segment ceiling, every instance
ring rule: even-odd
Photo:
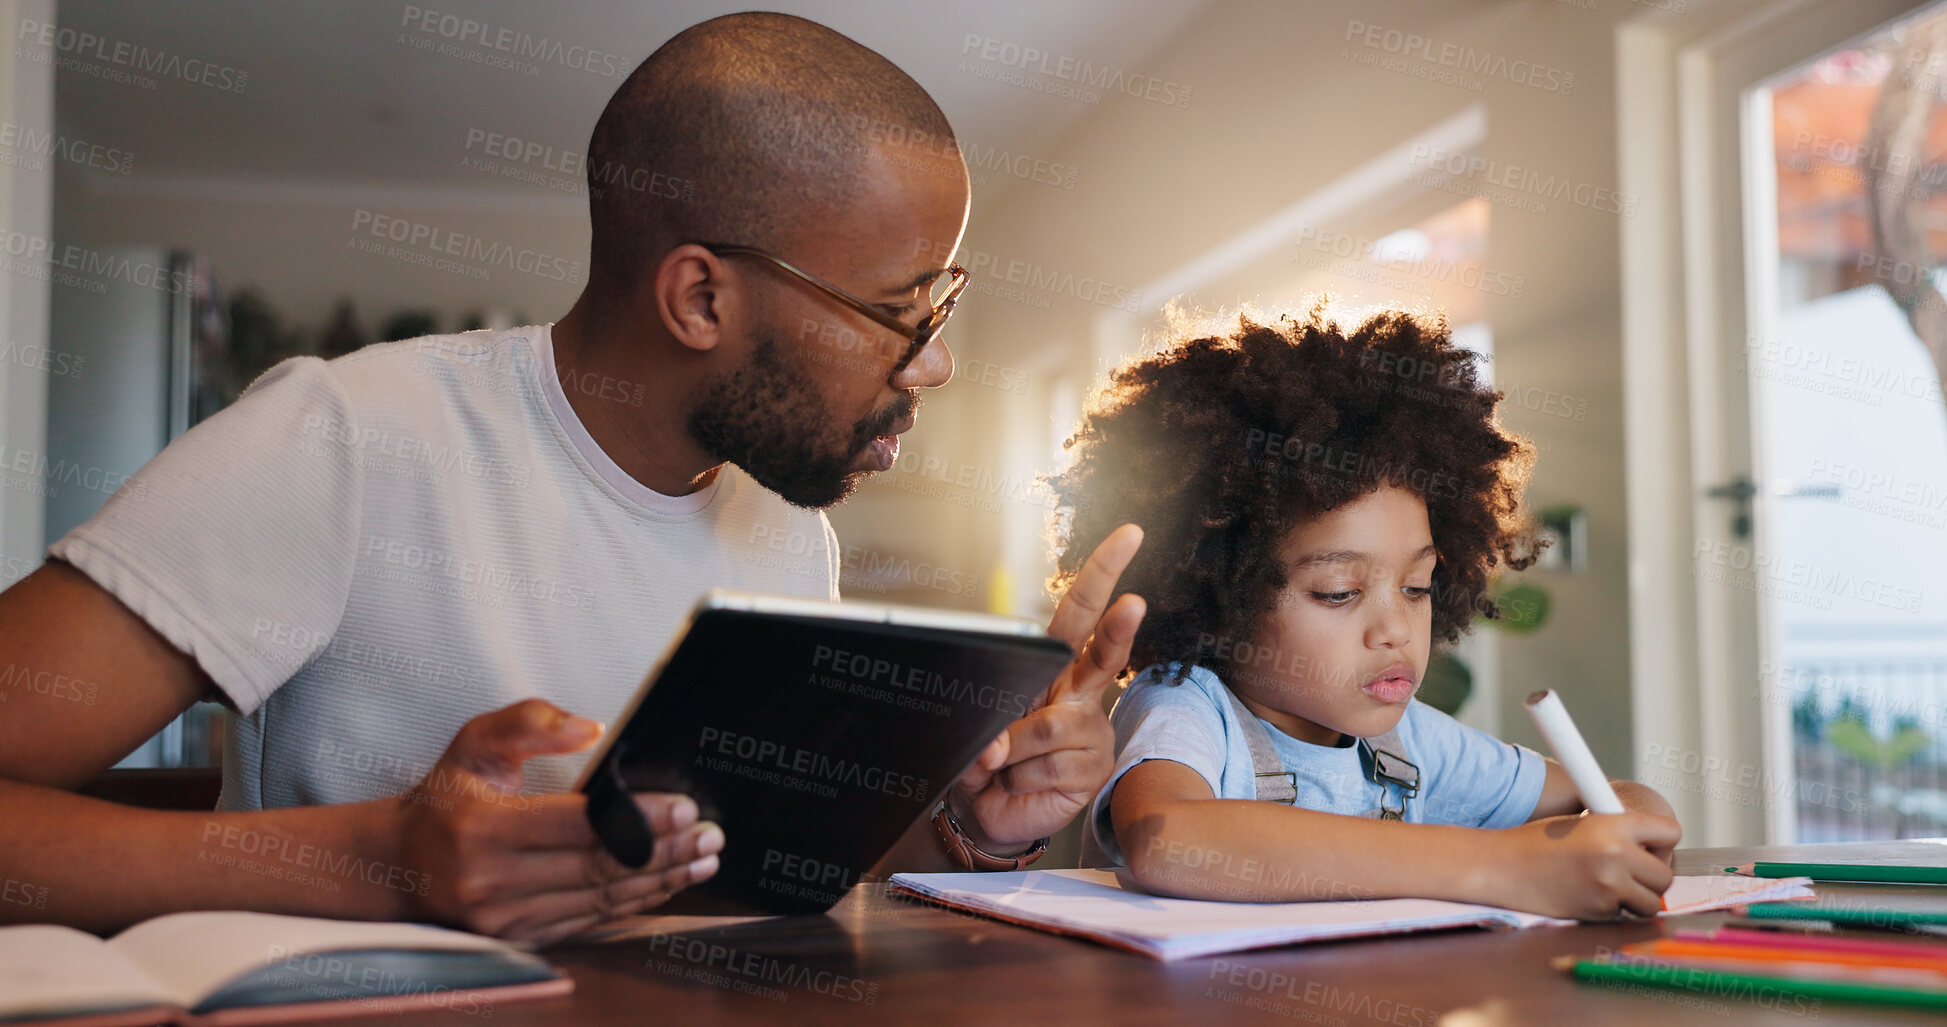
[[[412,16],[427,11],[470,19],[488,28],[566,44],[563,53],[625,71],[684,26],[743,7],[724,0],[598,0],[542,5],[525,0],[426,0],[418,4],[364,0],[178,0],[169,4],[102,0],[59,0],[60,26],[99,37],[98,56],[123,43],[163,57],[216,65],[215,82],[242,81],[239,91],[156,73],[153,89],[66,67],[57,77],[57,122],[61,131],[134,154],[135,175],[89,172],[87,187],[130,192],[319,191],[376,190],[582,204],[578,196],[555,195],[463,165],[470,132],[516,137],[559,150],[581,151],[604,102],[622,79],[569,66],[567,57],[514,70],[421,48],[457,42]],[[888,56],[933,93],[964,140],[1044,157],[1061,135],[1097,107],[994,80],[997,63],[978,59],[987,39],[1140,74],[1158,49],[1202,12],[1206,0],[984,0],[980,3],[778,0],[765,6],[824,22]],[[63,46],[63,54],[101,69],[115,62]],[[476,34],[457,45],[476,55],[493,53]]]

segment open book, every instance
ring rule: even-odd
[[[64,926],[34,925],[0,928],[0,1025],[57,1023],[64,1027],[102,1027],[169,1022],[197,1027],[277,1022],[375,1012],[443,1009],[490,1014],[495,1002],[571,993],[573,981],[540,959],[499,940],[418,924],[354,922],[246,912],[188,912],[159,917],[136,925],[107,940]]]
[[[951,907],[1057,933],[1073,934],[1164,960],[1311,941],[1469,926],[1513,928],[1573,922],[1493,907],[1427,899],[1384,899],[1274,903],[1250,903],[1172,898],[1145,893],[1124,871],[1082,869],[999,873],[895,874],[893,888]],[[1760,880],[1731,876],[1678,876],[1664,896],[1666,913],[1698,912],[1748,903],[1815,898],[1807,877]]]

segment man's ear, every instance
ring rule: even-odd
[[[683,346],[699,352],[712,351],[724,338],[726,306],[734,301],[735,290],[728,288],[724,266],[718,257],[700,245],[686,244],[670,250],[656,267],[652,284],[658,314],[669,333]]]

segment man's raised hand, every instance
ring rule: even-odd
[[[1102,706],[1103,694],[1125,667],[1146,607],[1141,597],[1127,594],[1110,605],[1117,581],[1141,545],[1142,530],[1133,524],[1120,526],[1097,546],[1058,605],[1048,633],[1069,643],[1078,653],[1028,715],[1011,724],[955,784],[950,798],[980,848],[997,855],[1058,831],[1087,806],[1114,768],[1114,735]]]

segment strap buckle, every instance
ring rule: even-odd
[[[1274,791],[1267,789],[1260,783],[1256,788],[1256,798],[1295,806],[1298,793],[1295,772],[1288,771],[1261,772],[1254,775],[1259,782],[1266,778],[1283,779],[1284,788],[1288,790],[1288,794],[1281,796]]]
[[[1420,781],[1420,772],[1416,765],[1401,756],[1374,748],[1371,751],[1375,781],[1382,783],[1389,783],[1399,787],[1403,796],[1407,798],[1417,797]]]
[[[1417,797],[1420,783],[1420,772],[1415,764],[1396,753],[1380,748],[1369,739],[1361,739],[1361,751],[1370,761],[1370,779],[1382,788],[1380,820],[1404,821],[1405,800]],[[1396,744],[1396,738],[1389,733],[1382,741]],[[1397,805],[1393,805],[1393,789],[1398,789]]]

